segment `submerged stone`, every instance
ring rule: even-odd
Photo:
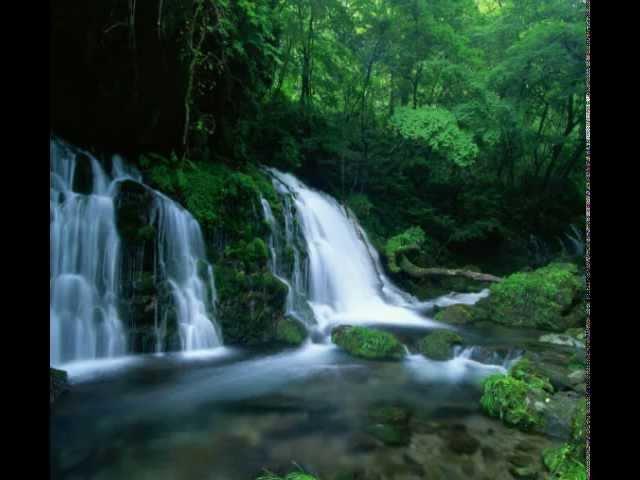
[[[470,323],[473,321],[472,308],[467,305],[458,304],[447,307],[441,310],[435,315],[434,320],[441,322],[456,325],[461,325]]]
[[[403,358],[406,354],[404,347],[392,334],[364,327],[352,326],[346,326],[336,327],[332,332],[331,338],[334,343],[352,355],[362,358],[376,360],[398,360]]]
[[[462,344],[463,342],[462,337],[456,333],[449,330],[440,329],[442,330],[435,330],[421,340],[418,346],[419,350],[424,356],[434,360],[443,361],[453,358],[453,346]]]

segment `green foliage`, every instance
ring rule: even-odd
[[[426,240],[426,236],[423,230],[419,227],[412,227],[388,240],[385,247],[385,253],[388,260],[389,268],[393,273],[398,273],[401,269],[397,262],[397,255],[412,249],[420,248]]]
[[[453,356],[452,347],[457,344],[459,345],[463,343],[462,337],[456,333],[450,330],[439,329],[433,331],[422,339],[419,343],[418,348],[423,355],[431,359],[441,361],[450,360]]]
[[[390,121],[403,137],[422,142],[434,152],[447,158],[460,167],[470,166],[478,155],[478,148],[470,136],[459,128],[455,117],[452,113],[442,108],[434,107],[425,107],[418,109],[412,109],[405,106],[397,109]]]
[[[528,358],[522,358],[511,367],[510,374],[513,378],[526,382],[530,387],[552,393],[554,390],[548,378],[544,377],[533,365]]]
[[[333,330],[331,337],[332,341],[352,355],[367,359],[393,359],[397,360],[405,357],[405,351],[403,346],[392,334],[364,327],[352,326],[340,326]]]
[[[495,374],[485,379],[483,383],[483,394],[480,401],[482,407],[487,414],[499,418],[508,425],[515,426],[523,430],[529,430],[543,421],[540,414],[534,407],[533,403],[536,391],[533,387],[526,382],[509,375]]]
[[[551,474],[551,479],[556,480],[587,480],[585,465],[575,457],[573,447],[569,444],[565,444],[560,447],[543,451],[543,460],[545,465]]]

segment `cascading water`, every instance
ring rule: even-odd
[[[216,293],[212,266],[206,260],[203,238],[199,224],[186,210],[180,207],[168,198],[156,192],[154,211],[154,222],[158,228],[158,255],[162,276],[166,278],[170,285],[175,306],[182,350],[195,350],[215,347],[223,344],[220,329],[212,320],[215,316]]]
[[[52,139],[50,157],[51,180],[50,195],[50,363],[56,365],[72,361],[121,356],[129,351],[125,323],[118,312],[123,276],[134,277],[136,272],[121,272],[122,244],[116,224],[115,199],[119,192],[119,186],[125,179],[142,184],[140,174],[125,165],[119,157],[114,157],[111,176],[107,174],[96,158],[57,139]],[[219,329],[215,323],[215,289],[212,268],[205,258],[203,240],[199,225],[190,214],[165,196],[145,186],[155,196],[151,219],[158,233],[157,247],[158,275],[168,281],[176,311],[181,350],[188,350],[217,347],[222,343]],[[156,335],[160,338],[162,322],[156,320]]]
[[[363,324],[380,323],[428,326],[434,323],[420,315],[412,308],[413,299],[396,288],[382,272],[377,254],[367,240],[366,235],[344,207],[331,197],[311,189],[291,175],[270,169],[274,182],[284,202],[292,200],[308,256],[308,282],[307,299],[318,329],[326,333],[330,327],[339,324]],[[270,223],[274,223],[273,216],[265,207],[265,215]]]
[[[114,199],[117,181],[131,177],[118,162],[114,162],[115,178],[108,177],[96,159],[59,141],[51,141],[51,171],[50,207],[51,215],[50,238],[50,363],[58,364],[77,359],[88,359],[121,355],[126,352],[126,337],[117,307],[119,279],[120,241],[116,228],[114,210]],[[79,170],[90,168],[91,185],[83,186],[91,192],[83,195],[74,191],[74,181],[78,184]]]

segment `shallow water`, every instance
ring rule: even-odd
[[[498,459],[507,454],[491,444],[485,432],[488,428],[496,432],[504,430],[500,423],[483,417],[479,410],[479,383],[485,376],[500,371],[512,350],[509,335],[501,336],[502,353],[478,360],[467,351],[449,362],[436,362],[412,353],[402,362],[373,362],[352,358],[330,344],[310,344],[275,354],[227,348],[186,354],[138,356],[109,361],[87,362],[67,366],[73,388],[56,403],[51,416],[51,462],[53,479],[197,479],[236,480],[253,479],[265,468],[277,471],[293,469],[295,464],[328,480],[343,472],[359,472],[367,478],[483,478],[485,469],[490,478],[510,478],[507,467],[494,459],[485,465],[482,449],[494,452]],[[367,415],[372,406],[398,405],[411,413],[410,443],[400,446],[386,446],[367,431],[372,424]],[[473,455],[453,453],[448,446],[456,437],[474,435],[482,444]],[[424,334],[424,330],[395,329],[408,345]],[[483,339],[481,330],[464,331],[465,337]],[[524,334],[519,332],[510,338],[519,341]],[[508,429],[509,438],[522,434]]]

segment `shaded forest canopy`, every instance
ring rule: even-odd
[[[51,4],[51,131],[97,151],[123,153],[132,161],[147,153],[180,159],[174,168],[188,168],[186,161],[222,163],[235,170],[260,163],[291,171],[345,202],[357,215],[380,250],[386,240],[410,228],[421,228],[428,236],[415,263],[426,266],[475,264],[498,275],[523,266],[535,266],[561,250],[559,241],[572,225],[584,230],[585,174],[585,2],[572,0],[188,0],[106,0],[99,2],[60,0]],[[531,248],[531,234],[550,244],[550,253]]]

